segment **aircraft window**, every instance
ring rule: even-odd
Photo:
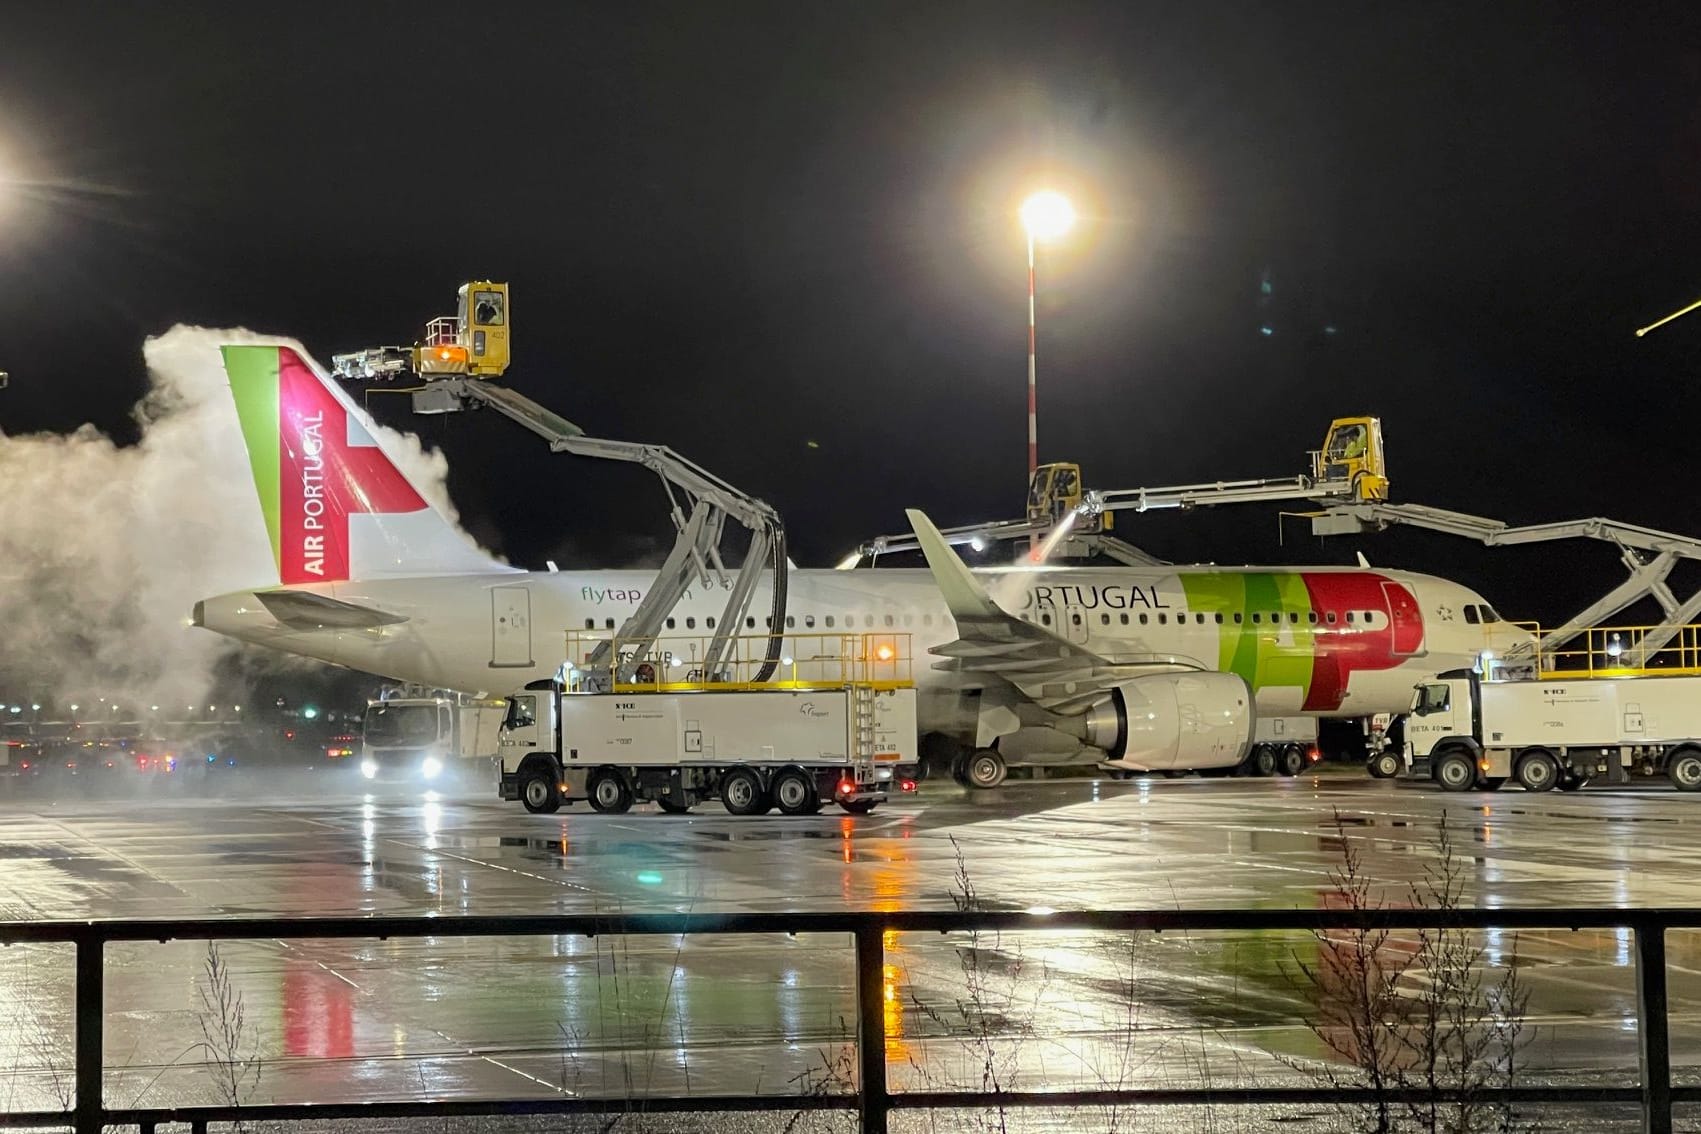
[[[1233,612],[1233,622],[1240,625],[1243,621],[1243,612]]]
[[[754,616],[746,616],[746,622],[747,628],[754,629],[756,625]]]
[[[1501,622],[1505,620],[1490,605],[1484,604],[1480,607],[1482,614],[1483,622],[1489,624]]]
[[[1206,615],[1202,612],[1200,612],[1195,615],[1196,624],[1203,625],[1206,621]]]
[[[773,620],[771,616],[769,616],[764,619],[765,628],[769,629],[773,629]]]
[[[1224,617],[1222,612],[1216,612],[1214,616],[1214,620],[1216,624],[1220,625],[1224,623]]]
[[[1145,613],[1141,613],[1139,616],[1139,621],[1141,625],[1147,625],[1149,622],[1149,614]]]
[[[605,629],[613,630],[615,627],[615,623],[613,618],[607,618],[605,621]]]
[[[914,616],[910,614],[905,614],[903,620],[905,627],[910,627],[914,625]]]
[[[1347,611],[1345,614],[1345,622],[1348,624],[1353,624],[1355,619],[1355,612],[1351,611]]]
[[[795,616],[788,615],[785,620],[786,628],[795,628],[796,622]]]
[[[1333,611],[1328,611],[1325,616],[1327,624],[1335,624],[1337,620],[1337,614]]]
[[[1128,625],[1130,621],[1129,616],[1126,612],[1120,613],[1120,623],[1123,625]]]
[[[1273,612],[1270,617],[1270,622],[1273,624],[1279,624],[1282,620],[1281,612]]]
[[[1072,613],[1071,618],[1071,623],[1077,627],[1082,625],[1082,616],[1078,613]]]
[[[1167,625],[1167,613],[1159,613],[1158,618],[1159,625]]]
[[[1365,611],[1363,614],[1363,620],[1366,625],[1374,625],[1375,619],[1375,611]]]
[[[835,624],[835,616],[828,615],[824,617],[824,623],[827,628],[832,628]]]
[[[1261,615],[1257,612],[1253,612],[1251,615],[1251,622],[1258,625],[1261,621]]]
[[[1467,604],[1463,609],[1464,620],[1467,624],[1476,625],[1480,623],[1479,608],[1474,604]]]
[[[1319,622],[1317,611],[1310,611],[1308,614],[1308,622],[1314,625]]]
[[[1048,613],[1041,613],[1041,621],[1043,625],[1047,626],[1051,625],[1051,615]]]
[[[676,626],[676,620],[672,617],[668,617],[665,624],[667,629],[674,629]]]
[[[865,627],[873,627],[875,623],[873,614],[864,615]]]
[[[1291,624],[1297,624],[1299,620],[1299,616],[1297,612],[1289,612],[1289,620]]]
[[[814,615],[804,615],[804,624],[806,628],[814,628],[816,623]]]
[[[933,623],[933,616],[930,614],[923,614],[923,622],[924,626],[932,627]]]
[[[694,616],[690,616],[685,619],[685,626],[689,629],[696,629],[696,620]]]
[[[595,628],[595,618],[587,618],[585,621],[585,629],[590,630]]]
[[[706,628],[713,630],[716,626],[716,621],[715,617],[711,616],[706,618],[705,622]]]
[[[884,624],[886,627],[890,627],[894,626],[895,622],[894,616],[890,614],[886,614],[884,617]]]

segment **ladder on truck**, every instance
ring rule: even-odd
[[[788,563],[784,525],[778,513],[764,502],[741,491],[666,446],[596,437],[517,391],[491,382],[509,367],[511,320],[507,284],[476,280],[460,287],[457,314],[430,320],[424,340],[409,347],[379,347],[333,356],[333,373],[347,380],[418,378],[422,384],[397,392],[410,394],[413,413],[429,416],[489,408],[545,440],[551,452],[636,464],[655,473],[662,482],[676,539],[653,584],[619,631],[624,640],[641,643],[652,640],[691,586],[723,589],[728,598],[702,662],[709,673],[719,669],[738,627],[743,624],[763,574],[771,575],[768,645],[755,680],[761,683],[778,670],[781,657],[780,629],[785,623]],[[748,541],[738,570],[729,569],[720,550],[728,520],[747,529]],[[641,648],[621,660],[628,672],[608,675],[615,683],[646,660]],[[584,663],[588,668],[609,670],[615,659],[605,649]]]

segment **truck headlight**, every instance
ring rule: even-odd
[[[437,757],[428,757],[423,761],[422,768],[422,772],[425,778],[429,780],[437,777],[442,770],[442,763]]]
[[[369,780],[374,779],[378,771],[378,766],[375,761],[368,759],[362,761],[360,768],[363,777]]]

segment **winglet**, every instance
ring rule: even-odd
[[[935,581],[953,616],[960,623],[964,620],[1003,619],[1009,617],[990,597],[929,518],[921,510],[909,509],[906,513]]]

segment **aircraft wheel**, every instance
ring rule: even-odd
[[[1690,792],[1701,790],[1701,753],[1693,749],[1685,749],[1674,756],[1668,765],[1667,775],[1674,787],[1679,791]]]
[[[1451,792],[1465,792],[1473,789],[1477,782],[1477,770],[1475,762],[1468,753],[1457,749],[1439,755],[1434,765],[1434,778],[1443,790]]]
[[[742,816],[764,814],[770,806],[758,775],[748,768],[736,768],[722,779],[720,792],[723,804],[729,813]]]
[[[1402,761],[1399,755],[1393,752],[1382,752],[1373,757],[1368,763],[1367,767],[1370,775],[1375,778],[1384,779],[1395,778],[1401,769]]]
[[[1539,792],[1551,790],[1562,777],[1558,761],[1546,750],[1536,749],[1524,754],[1516,766],[1516,779],[1526,791]]]
[[[623,813],[629,810],[633,801],[632,792],[619,772],[609,769],[595,774],[589,786],[590,801],[592,808],[600,813],[615,814]]]
[[[995,788],[1004,782],[1008,773],[1007,767],[1000,754],[992,749],[980,749],[970,755],[966,764],[965,772],[969,786],[982,789]]]
[[[799,769],[787,769],[779,774],[772,783],[771,790],[776,805],[781,812],[788,815],[798,815],[813,814],[819,810],[818,790],[811,776]]]
[[[1276,770],[1281,776],[1288,777],[1297,776],[1304,772],[1307,763],[1304,749],[1295,744],[1289,744],[1281,747],[1276,756]]]
[[[528,772],[521,785],[520,792],[522,803],[528,812],[536,814],[554,813],[559,809],[561,802],[557,786],[552,775],[545,769],[538,768]]]

